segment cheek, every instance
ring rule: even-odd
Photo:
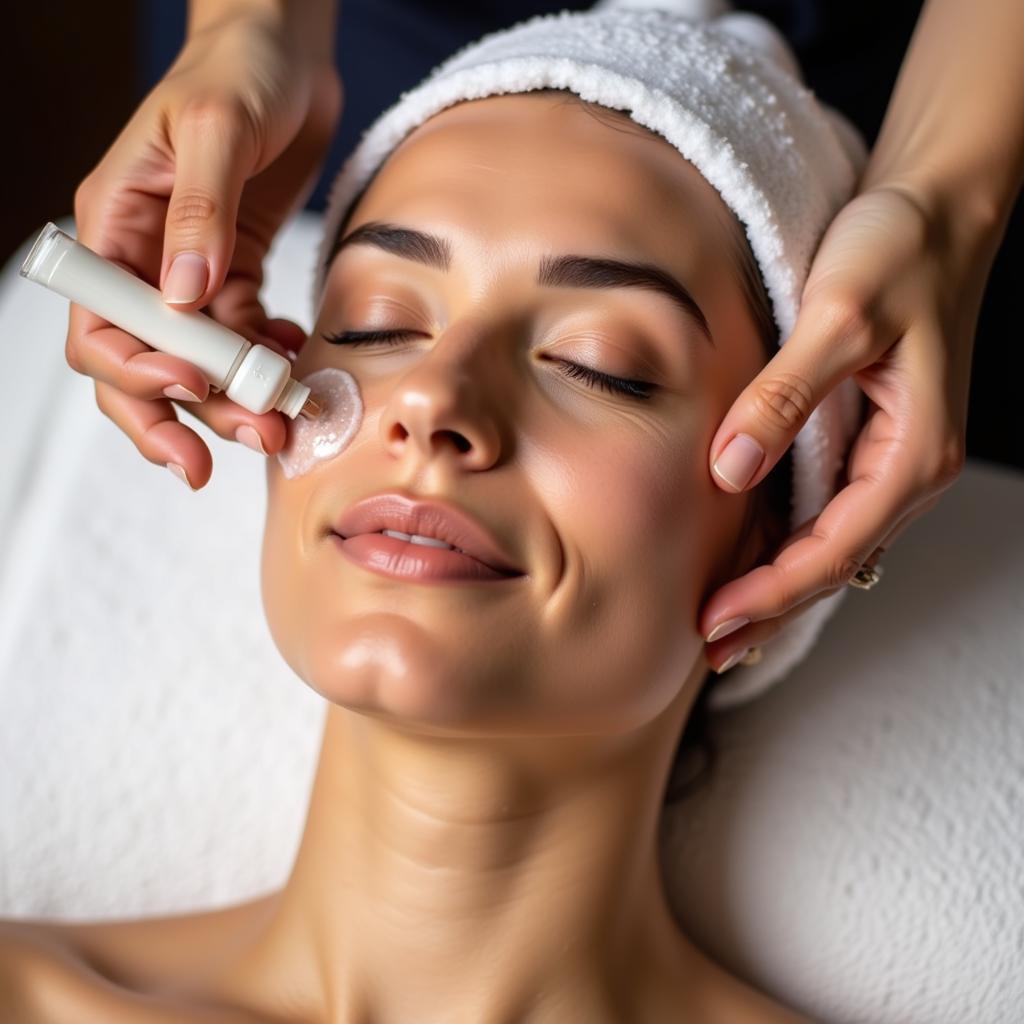
[[[542,443],[524,444],[522,456],[528,477],[536,481],[547,509],[570,551],[591,574],[625,580],[640,575],[656,586],[673,589],[677,603],[696,588],[696,578],[710,537],[708,526],[713,495],[706,467],[706,448],[711,432],[697,427],[706,417],[696,403],[687,400],[688,407],[668,426],[636,417],[581,432],[579,424],[544,431]]]
[[[548,690],[568,720],[592,716],[592,727],[613,730],[637,726],[661,711],[676,695],[700,654],[703,644],[696,629],[697,609],[721,525],[715,525],[713,488],[706,469],[706,448],[712,428],[704,426],[709,409],[689,397],[677,423],[659,430],[638,416],[580,431],[578,423],[545,429],[520,448],[523,466],[564,544],[566,569],[563,579],[545,610],[543,625],[548,655]]]
[[[305,678],[305,670],[301,662],[303,651],[301,639],[306,603],[314,596],[305,591],[300,571],[296,537],[303,503],[306,497],[306,488],[283,482],[277,468],[267,460],[267,502],[262,544],[260,574],[261,599],[267,624],[274,642],[285,661],[300,677]]]

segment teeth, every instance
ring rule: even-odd
[[[448,549],[454,549],[454,546],[438,539],[420,535],[412,534],[409,539],[411,543]]]
[[[385,535],[393,537],[416,544],[443,548],[457,550],[454,546],[438,539],[415,534],[408,534],[397,530],[385,529],[380,532]]]

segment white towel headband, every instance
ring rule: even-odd
[[[730,12],[728,5],[716,0],[601,0],[589,11],[541,15],[484,37],[452,55],[369,126],[335,179],[330,194],[315,275],[314,308],[317,312],[324,284],[326,259],[349,207],[396,146],[412,130],[443,109],[463,100],[549,88],[569,90],[588,102],[628,112],[631,119],[664,137],[714,186],[744,227],[771,302],[781,344],[791,335],[813,254],[829,223],[852,194],[856,179],[866,160],[864,142],[844,116],[820,102],[802,83],[798,64],[786,41],[770,23],[754,14]],[[861,391],[847,378],[818,405],[793,442],[792,530],[819,513],[833,495],[836,478],[861,418]],[[744,703],[778,681],[805,656],[848,591],[844,588],[812,605],[765,645],[760,663],[735,668],[712,685],[707,705],[716,711]]]

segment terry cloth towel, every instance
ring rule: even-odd
[[[795,56],[773,25],[755,15],[732,12],[720,2],[605,2],[589,10],[538,16],[470,44],[437,67],[419,86],[405,93],[369,127],[332,184],[314,287],[314,311],[318,308],[324,284],[326,257],[350,210],[383,162],[408,133],[443,109],[463,100],[547,88],[566,88],[586,100],[629,113],[631,119],[668,139],[713,185],[743,225],[770,298],[781,345],[792,332],[813,254],[828,224],[851,195],[867,152],[855,128],[803,85]],[[824,509],[842,475],[846,451],[861,421],[861,391],[847,378],[820,403],[794,440],[791,521],[794,530]],[[763,692],[803,659],[846,594],[844,588],[814,604],[766,644],[759,664],[736,667],[714,683],[708,706],[715,709],[730,708]]]

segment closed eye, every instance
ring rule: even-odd
[[[590,387],[597,387],[610,392],[621,394],[643,400],[650,399],[655,385],[644,381],[612,376],[566,360],[556,359],[560,370],[568,376],[584,380]]]
[[[584,381],[588,386],[642,400],[650,399],[656,385],[640,380],[616,377],[567,360],[554,358],[561,372],[570,377]],[[396,329],[388,330],[351,330],[321,335],[329,344],[354,346],[376,343],[393,345],[420,332]]]
[[[395,344],[406,337],[412,336],[415,332],[404,330],[350,330],[336,333],[332,335],[322,334],[323,338],[329,343],[337,345],[356,345],[383,342],[390,344]]]

